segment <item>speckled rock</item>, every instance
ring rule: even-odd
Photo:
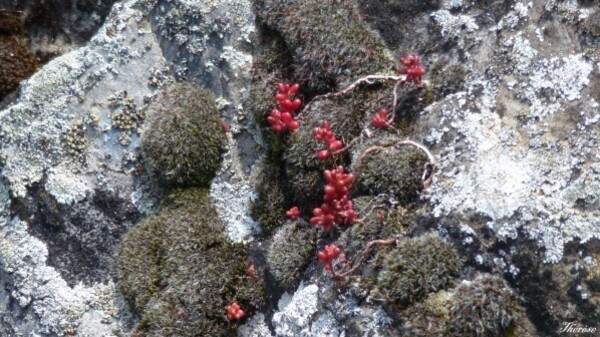
[[[266,284],[268,302],[264,310],[242,320],[237,334],[243,337],[305,336],[405,336],[406,309],[391,305],[368,289],[378,277],[378,250],[368,254],[368,263],[345,280],[335,281],[315,259],[287,285],[289,293],[281,294],[268,275],[267,262],[272,245],[249,214],[261,163],[259,125],[247,106],[253,57],[259,39],[287,41],[269,28],[256,29],[253,7],[266,3],[260,0],[128,0],[115,4],[103,24],[92,15],[58,17],[64,36],[75,36],[69,25],[81,23],[88,33],[77,35],[74,44],[54,49],[59,55],[26,80],[0,106],[0,335],[126,337],[139,318],[129,312],[115,285],[115,253],[126,230],[157,210],[163,191],[149,178],[139,160],[140,135],[148,103],[161,99],[166,85],[174,81],[191,81],[213,92],[227,139],[221,167],[210,187],[210,194],[230,240],[247,243],[254,269],[247,276]],[[472,2],[453,0],[428,1],[405,10],[413,1],[357,1],[344,8],[364,26],[379,30],[378,45],[399,55],[418,53],[428,71],[426,89],[402,88],[394,138],[418,140],[433,152],[437,168],[432,185],[411,195],[410,203],[400,204],[389,189],[375,181],[369,190],[368,223],[377,227],[363,235],[343,228],[317,238],[316,248],[306,250],[311,257],[326,244],[338,243],[351,264],[356,262],[364,241],[392,234],[414,237],[433,231],[458,252],[462,266],[451,284],[469,284],[482,272],[503,278],[525,308],[523,335],[556,336],[563,321],[593,326],[600,318],[600,223],[600,176],[599,171],[600,43],[595,22],[600,9],[595,1],[562,1],[526,2],[491,0]],[[361,100],[342,112],[356,115],[345,143],[360,133],[362,146],[378,140],[369,127],[372,112],[391,103],[390,84],[365,86],[376,100]],[[325,100],[311,105],[312,114],[300,118],[315,126],[332,111],[332,103]],[[300,198],[306,205],[319,204],[321,189],[309,188]],[[322,189],[320,162],[304,180]],[[282,136],[278,146],[287,146],[301,135],[311,139],[310,129],[291,137]],[[303,37],[295,37],[287,47],[298,53]],[[98,11],[106,14],[111,1],[98,2]],[[280,153],[269,158],[278,169],[283,163]],[[355,150],[343,159],[347,165],[358,157]],[[400,219],[385,214],[401,208]],[[299,69],[293,57],[285,67]],[[333,35],[331,29],[306,29]],[[305,150],[297,162],[309,161]],[[273,86],[268,82],[255,84],[255,88]],[[357,55],[357,50],[345,50],[344,55]],[[295,178],[288,162],[285,173]],[[300,204],[304,217],[311,209]],[[303,97],[306,105],[312,98],[310,92]],[[93,7],[88,0],[80,9]],[[338,262],[334,268],[349,268]]]
[[[228,149],[221,172],[212,188],[213,195],[232,237],[239,241],[252,238],[245,235],[253,232],[253,223],[246,214],[252,190],[247,177],[253,162],[259,156],[247,157],[244,166],[239,158],[235,136],[244,133],[245,143],[251,143],[253,137],[239,121],[244,121],[244,112],[240,105],[244,76],[249,73],[251,56],[239,50],[254,29],[252,12],[248,3],[236,1],[167,1],[158,5],[145,1],[127,1],[115,5],[99,31],[77,35],[88,40],[71,46],[73,50],[53,59],[30,78],[22,83],[19,92],[0,109],[0,156],[2,163],[0,265],[3,286],[0,295],[0,318],[2,322],[2,335],[71,336],[123,336],[131,327],[130,315],[115,286],[115,253],[126,230],[146,215],[155,211],[162,192],[148,177],[139,161],[140,129],[144,119],[144,109],[151,100],[159,99],[164,84],[184,77],[210,90],[215,94],[221,116],[230,125]],[[64,32],[73,31],[74,25],[83,23],[72,17],[65,17]],[[185,73],[187,69],[210,69],[201,73]],[[183,62],[177,50],[187,50]],[[235,182],[245,182],[246,188],[239,188]],[[131,127],[120,127],[125,120]],[[214,25],[218,17],[222,25]],[[184,33],[181,27],[192,28]],[[101,5],[111,7],[107,0]],[[94,8],[108,12],[105,7]],[[214,80],[209,84],[206,75]],[[196,21],[200,15],[205,21]]]

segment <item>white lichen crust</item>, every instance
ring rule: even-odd
[[[600,145],[599,130],[598,97],[591,96],[590,83],[592,72],[599,70],[597,64],[577,51],[576,43],[565,47],[566,41],[555,36],[539,39],[536,33],[538,28],[535,18],[543,12],[541,4],[516,5],[505,17],[495,29],[503,32],[496,44],[478,43],[465,65],[489,53],[494,58],[493,65],[471,66],[472,75],[465,85],[466,89],[430,106],[422,113],[421,124],[425,143],[433,148],[439,160],[439,170],[429,196],[435,216],[440,217],[452,214],[474,214],[485,220],[483,224],[494,230],[499,238],[517,238],[519,228],[529,237],[536,239],[545,252],[546,262],[558,262],[562,257],[564,244],[577,238],[584,242],[592,238],[600,238],[600,156],[597,150]],[[480,31],[478,41],[484,41],[490,38]],[[516,18],[518,24],[507,18]]]

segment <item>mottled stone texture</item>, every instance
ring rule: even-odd
[[[207,305],[218,323],[242,337],[323,336],[556,336],[563,321],[595,327],[600,316],[600,152],[600,54],[599,5],[597,1],[393,1],[383,0],[315,1],[313,8],[298,0],[242,0],[0,1],[0,46],[0,96],[7,95],[0,105],[0,335],[73,336],[108,337],[127,336],[141,318],[130,312],[118,287],[116,254],[127,231],[159,210],[165,192],[146,170],[140,148],[147,107],[165,98],[166,87],[174,82],[190,81],[213,93],[226,141],[222,164],[206,192],[222,225],[215,235],[249,253],[234,275],[264,283],[268,300],[260,311],[230,325],[224,315],[229,296]],[[460,261],[442,284],[411,300],[411,307],[394,306],[382,279],[397,280],[401,276],[380,274],[398,252],[395,246],[377,247],[349,279],[335,282],[314,257],[325,244],[337,243],[352,265],[368,240],[389,238],[395,234],[412,243],[431,237],[458,254]],[[393,82],[367,84],[344,96],[315,101],[299,116],[302,127],[293,135],[275,135],[264,119],[273,107],[276,82],[301,82],[304,89],[299,95],[307,105],[318,94],[341,89],[366,74],[395,75],[395,58],[409,53],[417,53],[427,71],[423,90],[407,85],[399,89],[394,129],[373,130],[370,117],[381,108],[392,109]],[[305,220],[322,200],[322,170],[335,165],[366,172],[352,192],[361,221],[327,235],[304,226],[285,227],[284,210],[298,204]],[[361,136],[351,151],[327,162],[315,161],[314,152],[322,146],[313,140],[310,129],[327,119],[344,143]],[[437,169],[427,189],[420,182],[425,156],[414,148],[390,149],[392,144],[405,138],[420,142],[432,152]],[[185,322],[185,310],[170,296],[166,315],[156,306],[140,326],[159,323],[151,317],[168,317],[173,330]],[[183,277],[181,289],[193,292],[194,279]],[[361,151],[374,145],[386,147],[361,158]],[[422,255],[423,265],[437,266],[428,254]],[[131,270],[144,270],[133,258]],[[285,245],[299,240],[301,249]],[[176,263],[187,269],[185,256]],[[202,257],[192,246],[189,254]],[[128,294],[142,292],[129,286]]]

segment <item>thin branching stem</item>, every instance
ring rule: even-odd
[[[346,271],[342,273],[336,272],[332,266],[331,270],[333,277],[338,280],[344,280],[345,278],[353,273],[362,265],[369,255],[372,249],[376,246],[393,245],[397,245],[401,237],[397,236],[392,238],[384,240],[375,240],[371,241],[367,244],[362,252],[361,252],[357,261],[351,268]]]
[[[311,105],[314,102],[321,100],[334,98],[346,95],[355,89],[362,84],[372,84],[376,82],[386,82],[390,81],[395,82],[400,82],[405,81],[406,76],[404,75],[399,76],[379,75],[368,75],[370,76],[363,77],[357,80],[349,86],[341,91],[329,93],[321,95],[316,96],[307,104],[305,106],[303,110],[306,111]]]

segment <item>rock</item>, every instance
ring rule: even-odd
[[[140,140],[137,129],[124,130],[113,126],[114,116],[127,111],[141,111],[173,76],[183,75],[182,70],[169,72],[170,54],[161,48],[161,43],[170,43],[177,38],[174,31],[159,32],[160,23],[154,20],[165,7],[155,10],[153,4],[140,1],[128,1],[116,5],[104,24],[88,43],[53,59],[30,78],[22,83],[18,95],[0,111],[0,128],[3,188],[2,234],[0,238],[0,268],[5,286],[1,296],[3,330],[12,335],[36,333],[45,336],[81,335],[112,336],[130,329],[130,315],[115,287],[115,252],[125,231],[144,216],[155,211],[162,192],[149,180],[138,159]],[[180,18],[169,23],[180,24],[201,12],[208,21],[196,26],[197,39],[186,39],[198,49],[190,51],[199,58],[187,65],[194,69],[214,69],[211,73],[218,82],[211,87],[200,80],[201,75],[186,76],[212,90],[216,96],[222,118],[232,120],[243,112],[239,104],[242,88],[231,81],[223,82],[220,78],[233,78],[236,73],[241,84],[249,69],[250,56],[238,50],[253,30],[252,13],[248,4],[215,1],[210,8],[198,4],[176,9]],[[247,171],[238,164],[237,142],[231,137],[221,174],[227,177],[213,185],[213,195],[218,205],[231,205],[231,198],[238,198],[239,214],[245,213],[252,190],[248,185],[246,194],[239,194],[240,188],[230,189],[222,187],[235,181],[246,182]],[[206,29],[218,29],[232,39],[230,45],[221,40],[203,41]],[[230,207],[227,214],[220,214],[231,228],[247,229],[243,219],[229,216],[236,207]],[[236,15],[229,14],[230,25],[215,26],[213,19],[234,8]],[[242,125],[232,122],[231,135],[242,133]],[[129,132],[130,141],[123,144],[122,132]],[[241,240],[246,235],[232,230],[231,234]],[[223,65],[223,71],[214,72],[215,65]],[[235,176],[229,179],[232,168]],[[224,91],[220,83],[227,83]]]
[[[594,328],[600,316],[600,244],[599,146],[600,54],[596,19],[600,9],[595,1],[554,1],[537,2],[440,0],[415,3],[408,1],[326,1],[310,6],[274,0],[187,0],[65,1],[52,2],[28,1],[0,9],[0,41],[16,42],[24,71],[17,74],[0,106],[0,334],[10,336],[120,336],[159,333],[160,326],[180,325],[191,335],[198,326],[183,324],[186,313],[168,291],[195,293],[193,275],[235,275],[228,288],[237,288],[240,280],[252,279],[267,290],[264,303],[250,305],[243,320],[228,323],[225,309],[235,289],[213,289],[210,310],[194,312],[194,320],[241,337],[305,336],[406,336],[440,327],[457,335],[556,336],[563,322]],[[162,102],[174,82],[192,82],[212,93],[226,140],[222,161],[211,184],[203,180],[204,203],[187,205],[176,217],[191,226],[167,226],[169,219],[161,218],[160,227],[173,235],[144,231],[141,252],[156,242],[172,246],[170,288],[150,282],[136,289],[135,271],[155,271],[165,267],[145,253],[135,254],[118,277],[116,251],[169,206],[169,191],[156,181],[158,168],[149,173],[141,160],[141,130],[150,125],[145,117],[149,105]],[[416,172],[426,159],[418,150],[413,165],[403,165],[410,153],[394,149],[395,162],[382,153],[364,157],[370,176],[358,177],[350,192],[359,221],[326,234],[287,225],[273,238],[270,233],[283,223],[285,209],[298,205],[305,220],[323,199],[323,170],[339,165],[354,171],[365,147],[404,139],[420,142],[434,155],[436,169],[431,186]],[[429,233],[458,255],[443,283],[411,298],[409,308],[392,303],[372,289],[378,280],[388,280],[380,266],[390,251],[421,240]],[[407,82],[397,91],[396,121],[386,130],[371,127],[373,114],[383,108],[392,110],[394,81],[372,81],[336,97],[315,97],[331,90],[339,90],[366,74],[395,75],[393,58],[415,52],[426,69],[424,89]],[[303,83],[300,129],[290,135],[273,134],[264,119],[272,106],[274,87],[278,81]],[[321,163],[313,157],[320,146],[310,133],[328,119],[335,134],[353,150]],[[183,234],[200,223],[198,209],[211,215],[219,247],[182,247],[194,239]],[[329,243],[339,245],[347,262],[335,261],[332,267],[341,273],[366,260],[344,279],[335,279],[314,256]],[[208,250],[236,246],[244,253],[227,260],[224,272],[201,270],[201,258],[217,260]],[[476,328],[462,312],[486,316],[483,329]],[[388,245],[364,253],[365,245],[376,239],[388,239]],[[398,169],[409,176],[409,194],[402,195],[404,179],[396,179]],[[302,254],[302,263],[280,264],[289,255]],[[282,266],[279,281],[269,272],[269,264]],[[307,236],[311,242],[300,251],[292,243]],[[237,299],[244,308],[254,299],[245,295]],[[459,318],[438,325],[440,316]],[[496,300],[481,306],[479,301],[490,296]]]

